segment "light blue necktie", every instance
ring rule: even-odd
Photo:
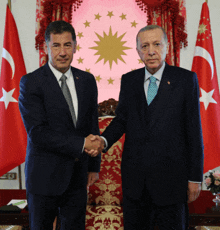
[[[158,88],[157,87],[156,81],[157,79],[153,76],[150,77],[150,82],[148,87],[147,98],[147,102],[149,106],[150,104],[153,100],[155,97],[157,93]]]

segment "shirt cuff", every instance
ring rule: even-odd
[[[108,143],[105,137],[101,136],[100,137],[104,140],[105,144],[104,149],[107,149],[108,145]]]
[[[198,183],[203,183],[201,182],[193,181],[189,181],[187,182]]]
[[[83,153],[85,145],[85,139],[84,137],[84,142],[82,150],[82,154]]]

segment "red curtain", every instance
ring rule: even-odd
[[[187,47],[187,34],[185,29],[186,17],[185,0],[136,0],[136,1],[140,8],[146,12],[148,17],[147,22],[149,24],[156,24],[164,28],[166,32],[168,37],[169,47],[169,52],[166,58],[167,63],[171,65],[180,66],[180,50],[182,46]]]
[[[43,49],[44,39],[44,34],[47,26],[50,22],[58,20],[63,20],[67,22],[71,23],[72,17],[72,11],[78,9],[82,2],[82,0],[37,0],[36,21],[37,24],[36,29],[36,36],[35,40],[36,40],[35,46],[39,51],[40,62],[40,66],[44,65],[47,61],[47,56],[44,51]]]

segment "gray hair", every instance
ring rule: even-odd
[[[163,28],[158,25],[148,25],[139,30],[138,34],[137,32],[136,40],[136,44],[138,44],[138,38],[140,33],[146,31],[157,29],[161,29],[163,33],[165,42],[166,42],[167,45],[168,41],[167,35],[164,29],[165,28]]]

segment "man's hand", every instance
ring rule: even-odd
[[[92,157],[96,157],[97,155],[101,153],[104,148],[104,141],[100,136],[96,135],[94,135],[90,134],[90,135],[86,137],[85,141],[85,145],[84,150],[86,153]]]
[[[87,190],[88,191],[89,191],[89,187],[93,185],[99,178],[99,174],[96,172],[89,172],[88,175]]]
[[[201,189],[201,183],[198,183],[188,182],[188,192],[187,190],[188,198],[188,203],[195,201],[198,197],[200,193]]]

